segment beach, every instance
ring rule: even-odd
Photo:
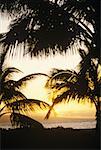
[[[97,133],[95,128],[96,126],[96,121],[95,119],[79,118],[73,119],[70,118],[65,121],[55,120],[44,120],[41,122],[43,126],[43,128],[42,129],[32,128],[15,128],[11,126],[10,122],[8,122],[0,123],[1,130],[1,147],[5,149],[13,149],[11,150],[18,149],[24,149],[43,148],[58,148],[79,149],[77,148],[84,149],[99,149],[100,145],[100,137],[99,133]]]
[[[72,149],[70,148],[77,149],[100,149],[100,139],[99,135],[96,131],[95,129],[78,129],[66,128],[58,127],[56,128],[46,129],[46,128],[35,130],[37,129],[31,128],[26,128],[20,129],[22,128],[16,129],[10,129],[8,130],[4,129],[0,129],[1,135],[1,148],[4,149],[8,149],[12,150],[19,149],[24,149],[43,148],[61,148]]]

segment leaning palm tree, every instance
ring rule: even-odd
[[[96,129],[99,129],[100,127],[100,91],[100,86],[101,82],[99,78],[98,67],[98,63],[99,62],[95,63],[95,60],[91,59],[91,58],[89,54],[90,53],[86,54],[83,50],[80,50],[80,55],[82,56],[82,60],[79,65],[80,69],[78,73],[74,71],[68,70],[60,70],[56,69],[51,73],[51,77],[50,78],[47,82],[46,86],[49,88],[53,89],[56,94],[58,92],[57,96],[53,99],[53,103],[48,112],[45,118],[48,119],[51,112],[51,111],[56,104],[63,101],[65,99],[68,103],[71,99],[69,98],[80,101],[81,99],[88,98],[91,102],[95,104],[96,112],[96,121],[97,121],[96,125]],[[64,90],[62,93],[61,90],[64,89]],[[60,94],[59,92],[60,90]]]
[[[9,76],[13,74],[11,73],[17,72],[21,72],[20,70],[13,67],[9,68],[7,68],[3,71],[2,71],[0,83],[1,89],[0,94],[2,98],[1,97],[1,101],[3,100],[7,100],[4,102],[8,103],[10,99],[14,98],[14,96],[18,96],[17,95],[23,98],[24,98],[26,97],[22,94],[21,93],[19,90],[20,87],[24,85],[27,81],[35,78],[38,76],[47,76],[46,74],[42,73],[37,73],[28,75],[24,77],[17,81],[6,79],[9,77],[11,77]],[[10,90],[13,92],[9,92],[9,88]]]
[[[1,87],[0,94],[0,103],[2,103],[3,101],[4,105],[3,107],[0,111],[0,116],[4,115],[6,113],[2,113],[5,108],[6,108],[12,113],[10,114],[14,114],[16,112],[25,111],[29,109],[35,110],[33,109],[36,108],[32,106],[34,105],[38,105],[41,109],[44,108],[49,107],[49,104],[43,101],[32,99],[28,99],[23,95],[24,94],[20,92],[20,88],[29,80],[33,79],[40,75],[48,76],[45,74],[41,73],[37,73],[28,75],[17,81],[11,80],[10,80],[6,77],[10,77],[11,74],[15,72],[22,72],[18,69],[13,67],[11,68],[7,68],[3,71],[2,71],[0,83]]]

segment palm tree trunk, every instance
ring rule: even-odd
[[[100,101],[98,97],[98,103],[96,107],[96,129],[99,133],[100,129],[100,124],[101,120],[100,115]]]

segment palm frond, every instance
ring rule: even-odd
[[[66,69],[66,71],[58,73],[55,75],[50,79],[52,83],[53,80],[59,80],[59,79],[63,81],[68,80],[72,80],[70,79],[75,78],[73,77],[77,75],[78,74],[75,75],[75,73],[71,71],[67,71]]]
[[[17,17],[19,14],[24,13],[27,11],[28,8],[29,10],[28,5],[31,1],[29,2],[30,1],[18,0],[12,0],[8,1],[4,0],[0,0],[0,6],[1,12],[5,13],[5,12],[11,16],[12,17]]]
[[[9,89],[10,89],[10,91],[17,89],[16,88],[15,84],[16,86],[16,81],[12,80],[10,80],[6,81],[7,82],[3,81],[5,82],[1,81],[1,90],[0,88],[2,95],[3,93],[7,94]]]
[[[53,85],[46,86],[49,88],[59,90],[62,88],[66,87],[66,85],[63,81],[62,83],[56,83]]]
[[[13,96],[17,98],[19,98],[22,99],[20,98],[24,99],[27,97],[22,93],[21,92],[16,90],[13,90],[11,91]]]
[[[61,79],[62,78],[63,80],[63,76],[64,77],[68,79],[71,75],[76,75],[74,74],[78,75],[77,74],[75,71],[67,70],[65,71],[57,70],[57,73],[53,75],[52,74],[52,79]]]
[[[15,16],[21,14],[19,13],[23,13],[27,11],[28,10],[32,10],[36,8],[36,10],[40,8],[41,6],[46,4],[46,7],[50,2],[49,1],[39,0],[35,0],[33,3],[33,0],[28,1],[20,0],[10,0],[12,1],[1,0],[0,3],[0,8],[2,12],[5,12],[6,11],[11,15]],[[41,5],[38,5],[39,4]]]
[[[49,110],[46,115],[44,119],[47,120],[48,119],[50,115],[52,110],[53,110],[54,104],[55,106],[54,101],[52,105],[51,105]]]
[[[63,88],[69,89],[73,86],[73,82],[71,81],[66,81],[66,83],[61,83],[59,87],[59,84],[58,87],[53,86],[58,90],[61,90]]]
[[[81,49],[79,49],[79,53],[82,59],[84,59],[86,56],[87,55],[85,51]]]
[[[24,127],[31,127],[29,128],[33,127],[32,128],[42,129],[43,127],[43,125],[37,121],[27,116],[17,113],[12,113],[10,116],[10,121],[11,119],[12,126],[18,127],[19,126],[23,128]]]
[[[26,76],[22,78],[16,82],[16,87],[19,87],[25,84],[27,80],[28,81],[32,79],[34,79],[40,76],[44,76],[49,77],[47,74],[41,73],[33,73],[35,74],[31,74]]]
[[[6,80],[4,79],[9,75],[13,73],[17,73],[22,72],[22,71],[14,67],[11,67],[7,68],[3,71],[2,76],[2,80],[1,78],[2,82]]]
[[[69,91],[65,91],[67,92],[63,92],[60,96],[59,94],[54,100],[53,98],[53,103],[51,107],[50,105],[50,108],[47,114],[46,113],[45,119],[48,119],[50,115],[52,110],[53,110],[53,108],[56,104],[61,103],[65,98],[66,100],[69,94]],[[71,95],[70,94],[70,96],[71,96]]]
[[[49,87],[47,88],[51,87],[52,88],[60,86],[59,85],[59,84],[63,84],[68,81],[71,80],[76,76],[77,76],[77,73],[76,72],[71,70],[67,70],[53,69],[51,72],[50,78],[47,80],[45,87]]]
[[[68,3],[66,1],[64,5],[60,7],[57,3],[54,4],[49,1],[39,0],[32,3],[32,1],[26,2],[19,1],[18,3],[12,3],[17,7],[14,7],[15,12],[16,11],[19,5],[18,13],[19,12],[21,13],[21,5],[25,10],[29,10],[29,12],[25,13],[26,11],[23,12],[22,15],[18,15],[21,17],[17,17],[11,25],[10,31],[6,34],[4,39],[0,42],[4,43],[4,47],[8,50],[10,46],[15,46],[16,41],[18,44],[23,43],[28,46],[27,47],[28,51],[32,56],[32,54],[37,55],[39,54],[39,50],[41,52],[45,51],[45,54],[49,54],[49,48],[53,48],[53,55],[58,50],[54,48],[58,45],[59,50],[60,54],[62,51],[66,52],[68,46],[70,46],[74,44],[76,40],[84,41],[81,37],[84,37],[84,39],[88,39],[92,40],[92,36],[89,35],[92,35],[87,33],[91,32],[88,27],[83,24],[79,15],[77,16],[73,14],[77,12],[77,7],[73,6],[74,2]],[[87,9],[90,4],[89,2],[89,5],[85,7],[86,9],[85,14],[84,14],[82,10],[83,17],[87,15],[85,15],[88,12]],[[75,3],[80,4],[77,6],[82,5],[82,4],[78,2]],[[80,7],[78,7],[78,11],[81,11]],[[5,6],[4,3],[3,6]],[[26,7],[26,8],[23,7],[27,6]]]
[[[14,89],[16,83],[17,82],[13,80],[9,80],[5,82],[2,82],[1,88],[2,87],[3,89],[7,89],[11,88],[12,89],[13,88]]]
[[[0,54],[0,74],[2,74],[4,61],[6,57],[7,51],[8,50],[4,51]]]
[[[12,99],[26,99],[25,95],[23,94],[19,91],[13,90],[12,88],[9,92],[8,90],[9,89],[5,90],[1,98],[1,101],[3,101],[7,104],[13,102],[11,101],[15,101]]]
[[[21,99],[23,100],[18,100],[13,102],[8,105],[12,108],[14,109],[12,110],[21,110],[28,111],[27,107],[28,108],[29,106],[29,109],[34,110],[35,110],[34,107],[35,109],[34,105],[36,105],[40,107],[41,109],[45,109],[50,107],[51,106],[47,103],[43,101],[35,99]]]

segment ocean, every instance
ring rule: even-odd
[[[67,121],[60,122],[58,121],[53,121],[49,122],[44,120],[45,121],[41,122],[45,128],[49,128],[60,127],[68,128],[79,129],[91,129],[96,127],[96,120],[94,119],[89,119],[91,120],[87,119],[74,119],[76,120],[71,119],[70,121],[70,119]],[[11,124],[9,123],[0,123],[0,128],[4,128],[9,129],[7,128],[12,128]]]
[[[43,126],[46,128],[59,127],[69,128],[78,129],[86,129],[95,128],[96,126],[96,121],[94,120],[89,120],[91,121],[85,120],[87,121],[82,121],[78,120],[80,121],[76,121],[64,122],[55,122],[51,123],[53,122],[49,123],[44,123],[43,121]]]

